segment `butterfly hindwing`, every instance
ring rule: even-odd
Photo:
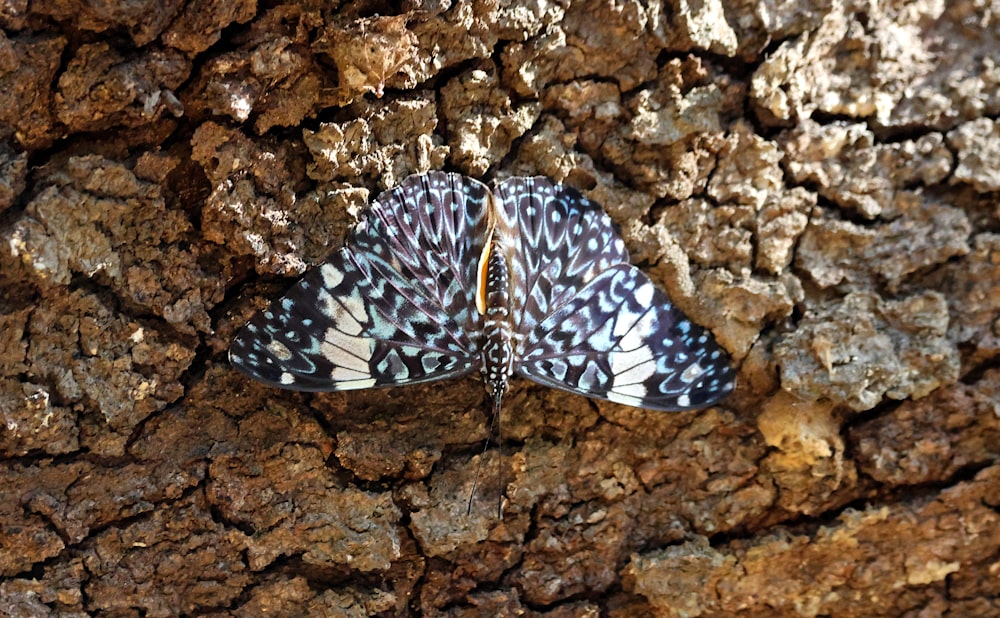
[[[320,267],[313,270],[267,310],[256,315],[237,336],[230,349],[230,362],[260,381],[295,390],[329,391],[416,383],[470,373],[479,366],[474,295],[477,263],[486,234],[489,189],[478,182],[453,174],[433,173],[407,178],[399,187],[378,196],[343,248]]]
[[[568,303],[542,320],[528,338],[530,342],[516,372],[542,384],[597,398],[649,409],[673,411],[705,407],[729,394],[734,386],[734,375],[726,357],[709,333],[686,318],[639,269],[622,263],[607,270],[593,280]]]
[[[347,245],[357,259],[377,257],[372,275],[401,275],[403,291],[414,298],[416,306],[431,304],[441,308],[450,319],[469,333],[476,328],[477,318],[469,310],[474,310],[473,295],[476,285],[478,264],[488,231],[491,193],[489,188],[477,181],[454,174],[431,172],[421,175],[408,177],[394,190],[384,193],[373,203],[362,231]]]
[[[511,275],[511,313],[516,331],[527,333],[535,323],[570,300],[597,275],[616,264],[628,264],[628,254],[610,219],[599,205],[570,188],[543,177],[510,178],[496,187],[499,204],[498,233],[503,233],[510,248],[508,259]]]

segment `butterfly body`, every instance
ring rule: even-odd
[[[509,268],[498,239],[491,236],[480,262],[480,272],[484,274],[478,283],[477,295],[484,300],[479,308],[483,321],[483,327],[481,336],[481,372],[488,391],[495,402],[499,402],[507,390],[514,368],[514,360],[513,335],[510,317]]]
[[[253,318],[236,337],[229,353],[232,364],[259,380],[289,389],[323,391],[412,384],[480,372],[497,407],[513,374],[560,389],[634,406],[662,410],[695,409],[716,402],[734,389],[734,375],[727,358],[707,330],[689,321],[641,271],[631,265],[623,242],[602,208],[573,190],[540,177],[508,179],[493,188],[455,174],[432,172],[405,179],[398,187],[378,196],[343,248],[297,283],[286,296]]]

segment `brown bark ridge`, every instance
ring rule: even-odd
[[[803,3],[471,0],[398,6],[364,1],[347,3],[13,0],[0,11],[0,616],[944,616],[1000,616],[1000,362],[1000,6],[989,0]],[[714,408],[675,415],[636,410],[517,381],[506,403],[503,450],[486,449],[485,393],[475,378],[402,389],[307,395],[263,387],[230,370],[224,355],[235,329],[338,245],[370,197],[410,174],[444,168],[476,177],[541,174],[575,186],[609,209],[637,263],[696,321],[712,329],[739,367],[738,392]],[[496,518],[496,469],[503,469],[504,519]],[[465,506],[479,466],[485,473],[470,514]]]

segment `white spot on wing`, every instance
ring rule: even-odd
[[[363,379],[339,381],[334,385],[334,390],[339,390],[339,391],[371,388],[376,385],[376,380],[373,378],[366,378],[368,379]]]
[[[616,387],[609,392],[609,394],[614,393],[623,399],[628,398],[636,401],[640,401],[648,395],[647,389],[640,384],[630,384],[619,387]]]
[[[348,368],[339,366],[333,368],[330,375],[331,379],[337,382],[365,382],[371,380],[369,385],[374,385],[375,381],[367,370],[363,371],[358,371]],[[351,388],[363,388],[366,386],[361,386],[351,385]]]
[[[641,399],[616,391],[609,391],[606,395],[608,400],[613,402],[631,406],[641,406]]]
[[[267,345],[267,349],[270,354],[280,361],[286,362],[292,358],[292,353],[287,346],[278,341],[272,341]]]
[[[706,371],[699,363],[694,363],[690,365],[681,373],[680,378],[684,383],[692,383]]]
[[[328,289],[332,289],[338,286],[343,281],[344,275],[342,271],[330,264],[324,264],[320,269],[324,285]]]
[[[648,281],[634,290],[634,296],[639,305],[647,308],[652,302],[654,291],[653,285]]]
[[[628,352],[645,346],[646,340],[650,333],[654,331],[657,324],[656,313],[652,311],[648,311],[636,320],[630,320],[632,327],[624,337],[622,337],[618,345],[621,350]],[[628,316],[631,318],[635,316]]]
[[[356,337],[347,335],[335,328],[327,329],[324,337],[324,341],[320,346],[320,353],[333,364],[357,371],[368,373],[368,364],[372,356],[374,345],[374,340],[368,338]]]
[[[363,306],[359,298],[352,296],[335,298],[328,293],[322,293],[320,297],[324,313],[339,331],[352,335],[361,334],[362,328],[361,320],[365,319]]]
[[[361,322],[367,318],[364,301],[361,297],[355,294],[350,295],[339,299],[344,308],[357,322]]]
[[[652,357],[652,352],[647,346],[628,354],[614,353],[610,356],[612,368],[615,374],[614,382],[616,390],[621,385],[639,384],[653,376],[656,370],[656,359]]]

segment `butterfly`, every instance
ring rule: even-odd
[[[302,278],[287,294],[253,317],[236,336],[228,353],[231,364],[259,381],[282,388],[304,391],[334,391],[415,384],[481,372],[496,412],[513,376],[594,398],[654,410],[673,411],[703,408],[727,396],[736,385],[728,357],[707,330],[690,321],[642,271],[632,265],[621,237],[602,208],[573,189],[542,177],[514,177],[489,187],[479,181],[453,173],[431,172],[407,177],[397,187],[381,194],[371,205],[342,248]]]

